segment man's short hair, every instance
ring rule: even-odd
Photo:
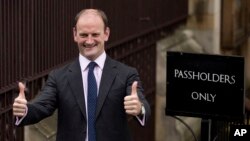
[[[75,25],[76,25],[81,15],[91,10],[91,11],[96,12],[96,14],[100,16],[103,21],[104,25],[104,29],[106,29],[108,26],[108,20],[107,16],[104,11],[103,11],[99,9],[84,9],[80,11],[75,17]]]

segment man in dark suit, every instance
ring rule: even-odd
[[[15,100],[13,106],[13,115],[17,117],[16,125],[21,126],[36,123],[52,114],[58,108],[57,141],[131,141],[132,139],[129,133],[127,119],[127,115],[132,115],[143,127],[150,115],[150,107],[143,95],[143,90],[140,81],[138,73],[135,69],[112,59],[105,53],[104,44],[108,40],[110,32],[106,15],[103,11],[95,9],[86,9],[79,12],[76,17],[76,24],[73,29],[74,41],[78,44],[79,52],[79,57],[73,62],[59,69],[55,70],[50,73],[47,81],[40,94],[32,102],[28,103],[25,97],[24,91],[25,87],[23,83],[19,83],[20,94]],[[96,96],[91,96],[91,94]]]

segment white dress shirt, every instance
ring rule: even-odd
[[[79,56],[79,60],[81,69],[83,83],[84,93],[85,103],[86,111],[88,111],[87,102],[88,83],[87,79],[88,77],[88,66],[91,61],[92,60],[89,60],[85,57],[80,54]],[[95,60],[94,61],[97,65],[95,67],[93,71],[96,79],[97,85],[97,95],[99,92],[99,88],[102,74],[104,65],[106,58],[106,53],[104,52]],[[88,141],[88,123],[87,126],[87,132],[85,141]],[[86,114],[87,119],[88,121],[88,114]]]

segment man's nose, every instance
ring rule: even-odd
[[[91,44],[94,42],[93,38],[90,34],[87,38],[86,43]]]

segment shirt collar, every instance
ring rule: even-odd
[[[102,71],[103,69],[106,58],[106,52],[104,51],[101,55],[94,60],[95,64],[96,62],[99,68],[100,67]],[[92,61],[88,59],[84,56],[80,54],[79,53],[79,58],[81,70],[83,70],[83,71],[87,69],[88,65],[88,64]]]

